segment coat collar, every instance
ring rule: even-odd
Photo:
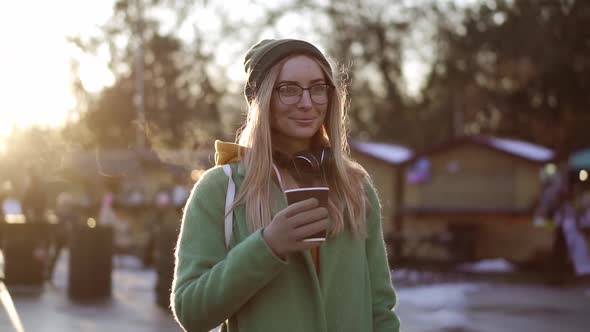
[[[237,174],[243,177],[245,174],[245,168],[242,162],[241,162],[246,152],[247,148],[238,144],[229,142],[224,142],[216,139],[215,144],[215,161],[216,165],[220,165],[234,163],[238,163]]]

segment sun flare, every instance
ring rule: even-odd
[[[89,32],[105,20],[110,12],[111,0],[98,5],[94,2],[84,2],[80,4],[63,0],[48,2],[32,2],[26,1],[0,3],[0,40],[10,47],[4,47],[0,61],[0,90],[3,94],[0,103],[0,137],[8,135],[15,127],[27,127],[31,126],[56,127],[64,124],[76,103],[72,90],[71,60],[79,55],[74,47],[68,43],[66,36]],[[78,59],[80,63],[80,74],[84,87],[93,92],[97,91],[113,82],[113,78],[105,63],[104,57],[94,58],[87,56]],[[66,7],[77,15],[58,19],[52,13],[63,11]]]

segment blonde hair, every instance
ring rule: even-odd
[[[309,57],[320,65],[328,82],[335,87],[331,95],[326,118],[323,125],[314,138],[319,143],[328,143],[333,153],[331,175],[328,180],[330,189],[329,212],[332,222],[329,234],[334,235],[342,232],[345,226],[344,217],[345,207],[350,229],[354,236],[366,237],[366,195],[363,181],[368,174],[362,167],[351,159],[347,139],[347,102],[345,85],[335,81],[329,69],[313,57]],[[287,57],[272,67],[262,82],[249,106],[246,121],[237,136],[238,143],[248,148],[243,160],[246,171],[245,177],[235,201],[234,206],[245,204],[247,224],[251,231],[264,227],[271,222],[271,208],[274,198],[270,194],[272,176],[272,157],[270,111],[270,103],[274,86],[284,63],[291,57]]]

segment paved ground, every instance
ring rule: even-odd
[[[118,265],[113,274],[113,290],[111,299],[100,302],[82,304],[70,301],[67,295],[67,257],[63,256],[57,268],[53,285],[47,284],[41,289],[18,287],[11,287],[10,291],[26,331],[68,332],[121,331],[129,332],[150,331],[166,332],[171,331],[183,331],[175,323],[168,313],[156,305],[153,289],[156,278],[155,271],[142,269],[137,260],[129,259],[117,261]],[[0,331],[12,331],[6,314],[0,306]]]
[[[398,315],[402,318],[403,332],[463,332],[467,331],[480,332],[525,331],[548,332],[558,331],[573,332],[590,331],[590,286],[552,287],[537,283],[493,281],[477,279],[418,275],[411,271],[407,273],[395,273],[396,278],[403,279],[397,288],[399,299]],[[12,287],[10,290],[27,332],[72,332],[117,331],[135,332],[144,331],[164,332],[181,331],[167,312],[156,306],[153,291],[155,272],[143,269],[136,260],[130,259],[119,261],[113,275],[113,295],[110,300],[98,303],[82,304],[71,302],[67,296],[67,260],[64,255],[57,268],[54,285],[47,285],[41,290]],[[6,313],[0,307],[0,331],[12,332]]]
[[[474,283],[470,282],[454,282],[398,289],[399,301],[399,313],[405,331],[434,332],[461,332],[465,331],[484,332],[519,331],[552,332],[579,332],[590,331],[590,287],[579,287],[555,288],[539,285]]]

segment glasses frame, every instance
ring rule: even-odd
[[[334,86],[325,83],[315,84],[309,87],[305,88],[297,84],[291,83],[287,84],[283,84],[274,88],[277,93],[280,100],[282,104],[287,105],[294,105],[300,102],[303,95],[304,91],[308,90],[312,103],[319,105],[325,105],[329,103]],[[281,96],[280,89],[286,86],[296,86],[302,89],[301,94],[300,93],[296,102],[290,103],[285,103]],[[319,103],[315,101],[313,96],[311,93],[311,89],[318,86],[325,86],[327,89],[327,94],[328,100],[324,103]]]

